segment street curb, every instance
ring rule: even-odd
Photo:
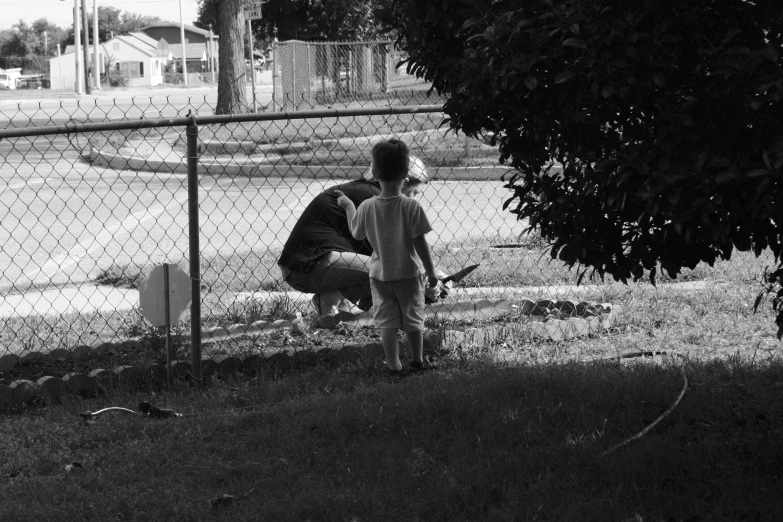
[[[197,175],[223,175],[268,178],[285,178],[292,177],[302,179],[358,179],[367,171],[368,165],[319,165],[315,166],[303,165],[271,164],[248,157],[246,161],[242,163],[231,160],[224,161],[216,160],[209,161],[199,160],[197,168]],[[90,147],[90,159],[93,165],[111,168],[115,170],[129,170],[159,173],[188,173],[188,166],[185,157],[174,160],[159,160],[114,154]],[[515,170],[505,167],[427,167],[432,180],[449,181],[460,180],[498,181]]]

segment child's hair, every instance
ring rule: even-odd
[[[397,181],[405,179],[408,173],[410,151],[408,147],[403,141],[396,139],[390,139],[379,142],[373,147],[371,152],[373,165],[373,171],[376,178],[381,181]]]

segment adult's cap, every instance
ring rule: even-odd
[[[427,171],[426,167],[422,160],[417,157],[413,155],[410,155],[408,177],[421,183],[429,183],[429,175]]]

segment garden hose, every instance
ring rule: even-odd
[[[683,379],[683,385],[681,390],[675,401],[657,418],[645,428],[636,434],[611,447],[600,454],[596,459],[597,460],[620,448],[626,446],[650,432],[656,425],[673,411],[683,398],[688,386],[688,379],[683,365],[680,365],[680,369]],[[596,359],[591,362],[601,362],[626,359],[640,357],[650,357],[658,355],[667,355],[676,356],[685,359],[682,354],[663,351],[654,350],[650,351],[645,351],[629,352],[624,354]]]
[[[88,411],[80,413],[80,415],[86,422],[104,413],[112,411],[118,411],[141,416],[155,418],[173,418],[182,417],[183,414],[172,411],[174,410],[160,408],[153,406],[148,402],[139,402],[139,411],[137,411],[122,407],[109,407],[93,412]]]

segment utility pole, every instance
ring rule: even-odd
[[[89,37],[88,14],[86,0],[81,0],[82,13],[83,19],[84,43],[83,49],[84,55],[84,66],[85,90],[86,94],[91,94],[92,90],[92,86],[90,81],[89,66]]]
[[[94,53],[93,60],[94,86],[96,90],[101,90],[100,74],[99,43],[98,14],[97,0],[93,0],[93,46],[94,44],[93,53]]]
[[[44,55],[47,56],[48,56],[48,36],[47,31],[45,31],[43,32],[44,36]]]
[[[253,47],[253,41],[251,19],[248,17],[247,22],[248,42],[250,57],[250,70],[252,90],[252,109],[254,113],[257,112],[256,101],[255,69]]]
[[[215,45],[214,45],[212,29],[211,24],[209,26],[209,62],[211,73],[212,80],[212,84],[215,84],[215,56],[214,58],[215,50]]]
[[[80,32],[81,33],[79,11],[79,0],[74,0],[74,29],[75,63],[75,91],[77,95],[81,95],[83,93],[82,88],[83,75],[82,68],[82,62]]]
[[[183,15],[182,8],[182,0],[179,0],[179,11],[180,15],[181,35],[182,57],[182,66],[184,82],[184,86],[188,87],[187,69],[186,62],[186,47],[185,32]]]
[[[61,54],[60,45],[58,42],[57,46],[58,60],[58,64],[60,80],[61,91],[65,91],[64,90],[63,80],[64,72],[62,68]]]

